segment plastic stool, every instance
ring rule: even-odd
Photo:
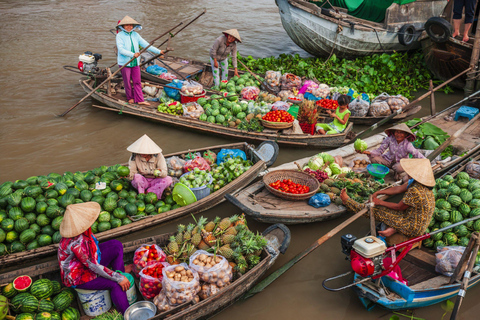
[[[456,112],[454,120],[457,121],[459,117],[465,117],[469,119],[470,120],[476,116],[479,112],[479,109],[471,107],[465,106],[461,106]]]

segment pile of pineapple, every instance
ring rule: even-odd
[[[267,246],[267,240],[259,233],[256,234],[249,230],[246,221],[244,214],[240,216],[236,215],[222,219],[218,217],[211,221],[209,221],[203,216],[186,226],[182,224],[178,225],[176,236],[171,236],[168,245],[163,249],[167,256],[167,261],[171,264],[177,264],[183,262],[189,263],[190,256],[198,250],[202,250],[220,255],[226,258],[236,274],[241,275],[256,266],[260,261],[260,257],[262,250]]]

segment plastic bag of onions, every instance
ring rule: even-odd
[[[174,306],[193,300],[200,290],[199,277],[198,273],[194,270],[192,270],[184,263],[177,265],[173,265],[166,267],[162,270],[163,276],[162,284],[163,288],[162,292],[164,293],[170,305]]]
[[[197,250],[190,258],[189,267],[198,273],[201,281],[208,283],[216,284],[217,287],[221,288],[229,284],[233,276],[232,269],[228,262],[224,257],[217,255],[209,253],[203,250]]]

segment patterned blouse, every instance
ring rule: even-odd
[[[122,281],[124,277],[120,274],[113,271],[99,264],[101,252],[98,247],[98,242],[90,229],[75,237],[71,238],[63,238],[59,244],[58,255],[62,281],[65,286],[72,287],[86,283],[95,279],[100,276],[118,283]]]
[[[376,220],[384,223],[388,226],[409,237],[416,237],[424,234],[430,222],[434,212],[435,206],[435,199],[432,190],[421,184],[415,181],[408,188],[402,200],[409,208],[403,211],[399,211],[381,206],[377,206],[372,209]],[[345,204],[350,211],[358,212],[366,206],[350,199]],[[369,217],[368,213],[364,216]]]
[[[412,154],[414,158],[425,158],[413,145],[408,139],[404,139],[402,142],[398,143],[396,140],[394,134],[384,139],[379,148],[376,149],[371,152],[371,156],[381,156],[388,161],[395,163],[398,163],[401,159],[409,157],[409,154]],[[387,153],[385,151],[388,149]]]

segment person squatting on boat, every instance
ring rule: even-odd
[[[329,134],[335,134],[342,133],[346,129],[351,112],[348,108],[348,105],[350,101],[349,97],[345,95],[341,95],[337,100],[339,105],[335,110],[336,111],[328,110],[326,111],[330,117],[334,118],[333,122],[327,124],[325,123],[318,123],[315,125],[317,133],[322,135]]]
[[[116,36],[116,43],[118,51],[117,62],[120,68],[121,67],[126,64],[130,59],[135,58],[129,65],[121,70],[121,72],[123,79],[127,101],[130,103],[136,103],[144,105],[150,105],[150,103],[144,101],[141,82],[140,57],[140,51],[139,46],[146,47],[150,44],[145,40],[136,32],[142,29],[142,27],[137,21],[126,15],[117,25],[117,30],[121,30]],[[147,50],[157,55],[159,54],[163,54],[164,52],[152,46],[150,46]]]
[[[464,7],[465,9],[464,32],[462,41],[466,42],[470,40],[468,35],[471,27],[474,20],[475,11],[475,7],[478,0],[454,0],[453,12],[453,16],[454,32],[452,35],[453,39],[460,34],[460,26]]]
[[[130,282],[125,276],[115,271],[131,273],[132,265],[124,266],[123,255],[123,244],[117,240],[110,240],[100,244],[93,233],[91,227],[98,217],[101,211],[101,206],[95,202],[86,202],[67,206],[59,231],[62,237],[58,250],[58,257],[62,282],[67,287],[89,290],[109,290],[112,300],[118,311],[123,314],[129,305],[125,291],[130,287]]]
[[[212,68],[212,72],[215,86],[220,86],[220,73],[219,66],[222,70],[221,80],[228,80],[228,56],[232,53],[232,62],[234,69],[234,75],[238,77],[237,64],[237,47],[236,42],[242,42],[237,29],[231,29],[223,32],[221,36],[216,39],[209,53],[210,55],[210,60]]]
[[[409,176],[409,180],[404,184],[375,192],[372,196],[372,202],[376,205],[372,209],[376,221],[384,222],[387,227],[384,231],[379,231],[379,235],[389,237],[398,232],[408,237],[415,237],[423,235],[429,224],[434,213],[435,205],[435,198],[432,189],[435,185],[435,180],[429,159],[401,159],[400,162],[405,172]],[[351,199],[347,194],[346,189],[342,189],[340,196],[344,205],[351,211],[357,212],[365,208],[365,204],[361,204]],[[389,195],[395,195],[405,193],[401,201],[398,203],[384,201],[377,198],[380,194]],[[364,216],[369,217],[368,213]]]
[[[384,165],[394,170],[396,174],[395,179],[399,179],[403,178],[406,182],[404,171],[400,162],[401,159],[412,157],[420,159],[425,158],[413,145],[412,143],[416,138],[415,134],[413,134],[406,124],[403,123],[385,130],[387,137],[382,142],[379,148],[372,151],[359,152],[367,155],[371,163],[376,163]]]
[[[139,193],[152,192],[156,194],[158,199],[162,198],[163,192],[173,181],[171,177],[167,175],[168,173],[167,165],[161,149],[154,141],[145,134],[126,149],[133,154],[132,155],[129,161],[129,165],[130,173],[129,178],[131,181],[132,185]]]

